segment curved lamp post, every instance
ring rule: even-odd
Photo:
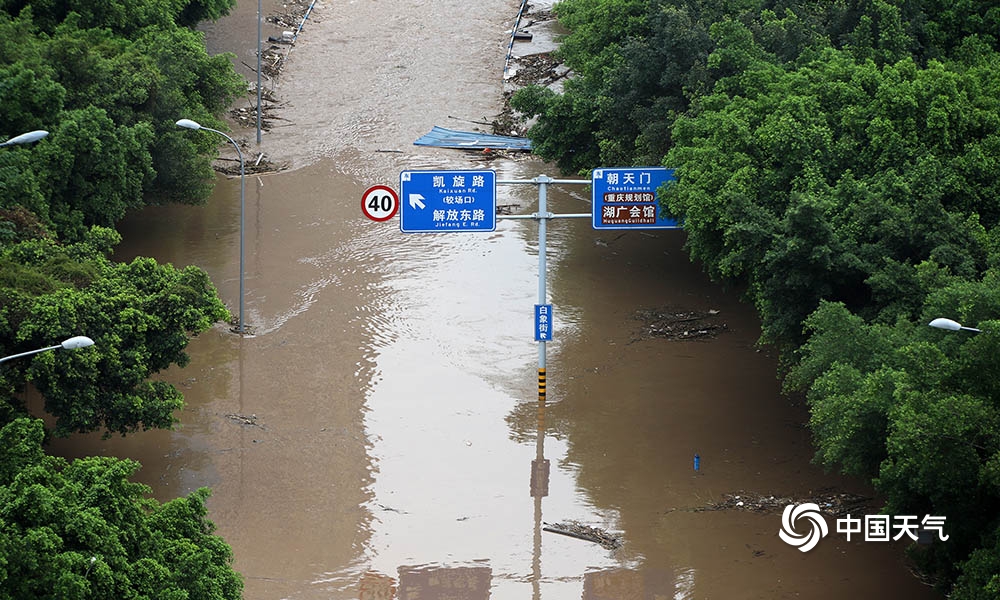
[[[950,331],[957,331],[962,330],[980,333],[981,329],[963,326],[959,323],[953,320],[945,318],[937,318],[928,323],[929,326]]]
[[[50,133],[44,130],[36,130],[19,135],[9,139],[1,144],[0,142],[0,147],[32,143],[42,139]]]
[[[239,285],[239,320],[238,331],[241,335],[245,333],[244,318],[244,276],[245,270],[244,265],[245,261],[244,240],[245,190],[245,165],[243,155],[236,141],[222,131],[202,126],[198,123],[189,119],[181,119],[176,122],[177,126],[194,130],[204,130],[216,133],[222,136],[232,143],[238,154],[240,162],[240,252]]]
[[[34,350],[0,358],[0,363],[14,359],[32,355],[43,352],[57,349],[74,350],[87,347],[94,345],[94,341],[90,338],[85,336],[76,336],[68,339],[59,344]]]

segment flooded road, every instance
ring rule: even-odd
[[[91,435],[58,442],[55,450],[69,456],[107,454],[135,458],[144,465],[138,476],[164,500],[210,485],[209,515],[233,549],[248,600],[378,599],[567,599],[936,597],[907,571],[899,545],[847,541],[836,533],[805,554],[779,540],[780,514],[693,510],[737,491],[805,498],[825,487],[868,495],[860,483],[824,473],[812,465],[805,411],[780,394],[774,359],[753,346],[760,328],[736,291],[715,286],[686,258],[683,231],[596,232],[585,219],[558,220],[548,226],[549,298],[555,310],[555,341],[549,344],[547,402],[539,403],[532,321],[537,292],[538,236],[534,221],[500,220],[494,233],[402,234],[395,220],[379,224],[362,218],[359,201],[370,184],[397,185],[401,170],[493,168],[500,180],[559,175],[552,166],[527,157],[487,161],[477,154],[414,147],[411,142],[435,125],[465,129],[455,119],[487,120],[498,113],[507,30],[518,10],[515,1],[319,2],[281,76],[282,125],[265,134],[261,151],[295,169],[246,178],[246,308],[253,335],[241,339],[221,325],[191,341],[189,366],[165,374],[186,396],[177,431],[144,433],[104,442]],[[179,266],[193,263],[207,270],[229,307],[238,306],[239,180],[221,178],[207,207],[154,207],[125,220],[119,259],[145,254]],[[649,335],[640,310],[718,311],[719,335],[696,341],[670,341]],[[255,40],[255,5],[244,7],[208,31],[213,49],[246,53],[241,40]],[[618,550],[544,530],[569,521],[619,534],[624,543]],[[549,190],[550,212],[589,212],[586,187],[558,184]],[[498,186],[498,202],[531,214],[538,198],[535,186]]]

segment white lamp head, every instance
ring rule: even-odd
[[[37,130],[22,134],[3,142],[3,145],[27,144],[35,142],[42,139],[50,133],[44,130]]]
[[[952,331],[959,331],[962,327],[959,323],[953,320],[945,318],[936,318],[929,323],[929,326],[936,328]]]
[[[200,124],[192,120],[188,119],[181,119],[176,121],[176,125],[180,127],[196,130],[203,128]]]
[[[68,350],[73,350],[88,347],[94,345],[94,341],[90,338],[85,336],[76,336],[66,340],[61,343],[62,348]]]
[[[35,130],[15,137],[8,141],[8,143],[19,144],[33,143],[42,139],[50,133],[44,130]]]

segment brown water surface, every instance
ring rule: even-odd
[[[253,335],[241,339],[220,325],[191,341],[191,365],[164,374],[184,392],[187,404],[176,431],[144,433],[105,442],[86,435],[56,444],[66,456],[107,453],[141,460],[140,477],[164,500],[210,485],[210,517],[233,548],[248,600],[387,598],[413,599],[866,598],[936,598],[906,570],[901,546],[847,540],[835,533],[805,554],[779,540],[780,514],[693,510],[737,490],[798,497],[829,487],[865,494],[871,490],[813,467],[804,410],[779,393],[775,360],[755,346],[760,326],[736,293],[713,284],[685,257],[683,231],[595,232],[585,219],[552,221],[547,244],[549,301],[554,305],[557,338],[548,345],[548,397],[539,405],[532,315],[537,293],[537,224],[503,219],[494,233],[402,234],[397,224],[366,221],[359,210],[363,189],[376,183],[396,186],[402,169],[494,168],[500,179],[531,179],[556,169],[532,158],[484,160],[476,154],[414,147],[412,141],[435,125],[460,128],[498,113],[504,53],[518,3],[450,0],[318,2],[276,88],[284,103],[282,125],[267,133],[259,150],[296,168],[279,174],[246,177],[246,308]],[[206,207],[152,207],[125,220],[119,259],[140,255],[206,269],[231,308],[238,306],[239,180],[221,178]],[[714,338],[676,343],[645,335],[637,309],[717,310],[727,328]],[[242,2],[234,15],[207,29],[210,46],[252,64],[256,6]],[[620,533],[625,544],[619,551],[542,530],[545,524],[570,521]],[[587,188],[565,184],[549,189],[549,211],[589,212]],[[497,201],[530,213],[538,196],[534,186],[499,186]],[[519,53],[543,50],[553,36],[541,35]],[[531,475],[548,461],[547,485]],[[238,130],[255,152],[254,131]]]

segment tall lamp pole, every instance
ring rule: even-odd
[[[260,146],[260,64],[260,31],[261,9],[260,5],[262,0],[257,0],[257,145]]]
[[[15,359],[32,355],[47,351],[59,349],[72,350],[88,347],[93,345],[94,341],[88,337],[84,336],[76,336],[68,339],[59,344],[30,351],[12,355],[0,358],[0,363]]]
[[[176,122],[177,126],[194,130],[204,130],[216,133],[222,136],[232,143],[238,154],[240,162],[240,256],[239,279],[239,320],[238,331],[242,336],[245,332],[244,307],[245,271],[245,238],[244,234],[245,212],[245,167],[244,158],[238,144],[229,136],[221,131],[207,127],[202,126],[198,123],[189,119],[181,119]]]
[[[50,132],[43,130],[36,130],[19,135],[9,139],[1,144],[0,142],[0,147],[3,147],[15,145],[33,143],[47,136]]]

